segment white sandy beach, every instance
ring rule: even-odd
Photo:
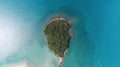
[[[9,64],[5,66],[1,66],[4,67],[29,67],[27,64],[26,60],[25,62],[21,62],[12,64]]]

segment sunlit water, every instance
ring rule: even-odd
[[[9,0],[0,0],[0,67],[13,67],[11,66],[18,67],[14,65],[20,64],[26,62],[29,67],[56,67],[58,66],[57,59],[55,55],[51,53],[46,45],[47,45],[43,31],[46,24],[48,20],[51,17],[57,14],[61,15],[61,14],[68,18],[72,18],[74,22],[72,27],[72,31],[76,33],[74,35],[71,39],[70,43],[70,47],[63,63],[61,66],[64,67],[120,67],[120,63],[119,65],[120,59],[120,40],[120,30],[119,32],[120,26],[120,19],[119,21],[120,13],[120,1],[118,0],[13,0],[15,1]]]

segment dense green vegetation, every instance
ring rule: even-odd
[[[54,54],[60,57],[63,57],[64,56],[64,52],[69,46],[70,35],[69,34],[69,30],[71,27],[71,26],[67,21],[63,20],[55,20],[53,21],[46,26],[44,32],[47,38],[48,46],[52,52],[56,53]]]

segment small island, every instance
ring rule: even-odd
[[[65,57],[67,47],[68,49],[69,47],[69,46],[71,34],[70,30],[71,26],[71,22],[67,21],[65,18],[59,17],[61,18],[54,18],[51,20],[49,22],[46,26],[44,30],[44,33],[47,39],[48,46],[51,51],[56,55],[58,56],[58,59],[60,63],[62,62],[64,57]]]

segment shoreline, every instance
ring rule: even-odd
[[[60,16],[56,16],[56,17],[51,18],[46,25],[46,26],[50,24],[51,23],[56,20],[60,20],[67,21],[70,25],[71,27],[73,24],[73,20],[70,20],[64,17]],[[57,56],[58,62],[60,66],[64,61],[65,56],[66,58],[67,52],[67,48],[64,52],[64,56],[62,57]],[[70,39],[74,34],[75,33],[71,31],[71,30],[70,28],[68,32],[70,36]]]
[[[73,23],[73,20],[70,20],[64,17],[60,16],[57,16],[52,18],[48,21],[47,25],[51,23],[52,21],[59,20],[67,21],[72,27]]]
[[[63,63],[65,56],[66,58],[67,52],[67,48],[64,52],[64,56],[62,57],[58,57],[58,63],[61,64],[62,64],[62,61]]]

